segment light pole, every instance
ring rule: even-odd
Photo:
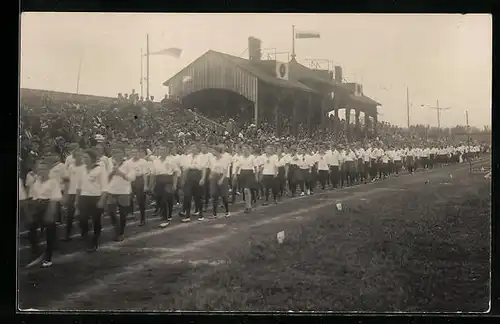
[[[440,119],[441,111],[443,111],[451,109],[451,107],[440,107],[439,105],[439,101],[438,99],[435,107],[432,107],[426,106],[422,104],[421,107],[423,107],[436,110],[437,114],[437,123],[438,131],[440,130],[441,126]]]

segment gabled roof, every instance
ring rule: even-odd
[[[164,87],[168,85],[170,81],[180,74],[188,67],[204,57],[204,56],[212,54],[220,57],[231,64],[235,65],[246,71],[265,83],[281,87],[296,89],[302,90],[308,92],[316,92],[315,90],[303,84],[298,81],[293,79],[285,80],[278,78],[273,74],[269,73],[265,67],[245,59],[224,53],[218,52],[213,50],[209,50],[173,76],[163,83]]]
[[[263,68],[258,64],[254,63],[249,60],[227,54],[219,52],[211,51],[231,62],[266,83],[278,86],[290,88],[295,88],[303,90],[309,92],[316,92],[316,91],[294,79],[290,78],[287,80],[280,79],[275,76],[267,71],[268,70]]]

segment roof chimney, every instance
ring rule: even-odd
[[[252,61],[260,61],[261,59],[261,40],[253,37],[252,36],[248,38],[248,42],[249,60]]]
[[[335,72],[335,81],[340,82],[338,83],[342,83],[343,77],[342,73],[342,69],[341,66],[335,66],[334,70]]]

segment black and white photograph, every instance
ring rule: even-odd
[[[488,313],[491,306],[492,15],[483,14],[167,13],[25,12],[20,16],[20,70],[18,148],[17,282],[16,313],[59,312],[222,312],[460,314]]]

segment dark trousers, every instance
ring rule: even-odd
[[[386,178],[389,172],[389,163],[380,163],[379,172],[379,178]]]
[[[340,176],[339,166],[330,166],[330,182],[332,186],[332,188],[337,188],[339,184]]]
[[[376,159],[371,159],[370,176],[373,179],[377,178],[377,175],[379,171],[378,168],[378,163]]]
[[[79,198],[78,207],[80,211],[80,225],[82,232],[82,237],[84,232],[86,237],[88,232],[89,226],[89,218],[92,222],[94,235],[90,243],[91,247],[96,247],[98,246],[102,228],[102,216],[103,210],[97,206],[101,196],[80,196]]]
[[[396,175],[398,175],[402,168],[402,162],[400,161],[394,161],[394,171]]]
[[[65,235],[67,239],[71,236],[73,225],[75,213],[75,205],[76,195],[74,194],[69,194],[68,197],[67,205],[66,224],[66,231]],[[80,230],[81,228],[81,222],[80,224]]]
[[[269,200],[269,196],[271,190],[273,196],[273,200],[276,201],[277,200],[278,190],[278,178],[273,175],[263,175],[262,179],[262,183],[264,188],[264,194],[266,202],[270,201]]]
[[[146,195],[144,189],[144,180],[143,176],[139,176],[132,184],[131,186],[132,188],[132,192],[130,204],[130,210],[132,214],[134,211],[134,196],[136,199],[137,203],[139,207],[140,217],[141,222],[145,222],[146,197]]]
[[[199,184],[202,174],[201,170],[191,169],[186,173],[186,179],[184,185],[184,193],[183,210],[186,216],[186,217],[190,217],[191,207],[191,201],[194,200],[195,207],[196,211],[199,211],[201,217],[203,210],[202,201],[202,197],[203,189]]]
[[[162,219],[166,221],[172,218],[174,193],[175,190],[173,186],[173,175],[157,175],[155,178],[155,184],[154,191],[155,189],[155,194],[158,198],[158,206],[160,213]]]
[[[317,179],[317,170],[316,166],[312,166],[311,170],[310,174],[309,172],[306,178],[306,188],[312,192],[316,187]]]
[[[285,171],[285,167],[279,167],[278,169],[277,186],[278,194],[279,196],[283,196],[285,191],[286,185]]]
[[[363,166],[361,180],[365,182],[366,183],[368,179],[369,175],[370,167],[370,162],[368,161],[364,161],[363,164]]]
[[[110,217],[111,222],[115,229],[115,236],[117,237],[123,235],[125,230],[127,217],[127,213],[130,207],[130,195],[125,195],[109,194],[107,204],[107,211]],[[117,209],[119,214],[119,218],[117,215]]]
[[[212,199],[213,215],[217,215],[217,212],[219,197],[221,198],[226,212],[227,213],[229,212],[228,203],[228,195],[229,179],[225,177],[220,185],[219,182],[222,175],[212,175],[209,183],[210,193]]]
[[[297,177],[297,173],[298,167],[295,165],[291,165],[289,166],[288,177],[288,183],[289,189],[291,193],[292,197],[295,196],[297,184],[298,182]]]
[[[32,214],[29,226],[29,231],[28,236],[31,248],[32,256],[34,258],[38,257],[40,253],[39,244],[38,245],[39,238],[37,230],[43,227],[46,241],[46,245],[44,253],[46,261],[51,261],[57,238],[55,219],[57,211],[56,208],[51,208],[49,200],[43,200],[39,201],[35,201],[31,202],[31,207],[29,212]],[[52,202],[52,206],[56,206],[54,202]]]
[[[431,154],[429,158],[428,165],[428,166],[431,170],[434,166],[435,162],[435,154]]]
[[[429,158],[427,157],[423,157],[422,156],[421,161],[422,168],[427,169],[429,166]]]
[[[322,189],[324,190],[327,182],[328,180],[329,175],[329,171],[327,170],[318,170],[318,179],[320,183]]]
[[[204,204],[206,210],[208,207],[211,195],[210,192],[210,170],[211,169],[207,170],[205,180],[203,187],[203,192]]]
[[[308,179],[309,175],[309,169],[303,169],[297,168],[296,173],[296,180],[301,192],[305,192]]]

